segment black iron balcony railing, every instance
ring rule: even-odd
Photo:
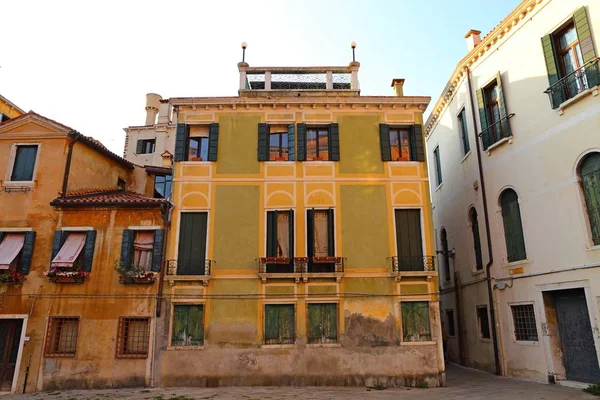
[[[287,257],[261,257],[257,259],[259,267],[259,273],[279,273],[283,274],[288,273],[342,273],[344,270],[344,257],[295,257],[291,258]]]
[[[217,262],[215,260],[167,260],[166,263],[167,268],[166,271],[167,275],[200,275],[209,276],[211,273],[212,265]]]
[[[552,109],[558,108],[561,104],[587,89],[594,87],[600,84],[600,58],[596,58],[583,65],[582,67],[565,76],[545,90],[549,97]]]
[[[344,273],[344,266],[345,258],[343,257],[327,256],[329,257],[315,257],[309,258],[308,265],[308,273]]]
[[[259,273],[299,273],[302,271],[297,268],[294,258],[286,257],[261,257],[256,259],[259,265]]]
[[[509,114],[490,125],[488,127],[478,134],[482,139],[483,145],[483,149],[486,150],[495,143],[499,141],[504,138],[507,138],[511,136],[511,132],[509,123],[509,119],[516,115],[514,114]]]
[[[391,260],[392,268],[392,272],[396,273],[399,272],[406,272],[410,271],[415,272],[429,272],[435,270],[435,256],[395,256],[387,258]]]

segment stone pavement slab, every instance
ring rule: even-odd
[[[175,388],[145,389],[141,388],[82,391],[60,391],[26,395],[8,395],[1,399],[22,400],[28,399],[61,400],[102,400],[117,399],[140,400],[294,400],[421,400],[466,400],[475,399],[496,400],[515,399],[538,400],[598,399],[579,390],[555,385],[541,384],[500,377],[475,370],[449,364],[447,372],[447,387],[422,389],[410,388],[377,390],[373,388],[319,387],[239,387],[217,388]]]

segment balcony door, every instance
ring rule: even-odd
[[[208,220],[206,212],[187,212],[180,215],[181,220],[180,222],[179,243],[177,269],[177,275],[205,275],[206,248],[207,230],[207,222]]]
[[[335,249],[334,232],[335,228],[333,210],[308,210],[307,215],[307,251],[309,259],[309,272],[313,273],[324,273],[335,272],[335,264],[330,262],[321,262],[316,260],[335,256]]]
[[[398,262],[398,267],[400,271],[424,271],[424,263],[421,226],[421,218],[419,209],[397,209],[395,212],[396,234],[396,239]]]

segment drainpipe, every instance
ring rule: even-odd
[[[66,163],[64,176],[63,179],[62,192],[61,199],[66,197],[68,181],[70,171],[73,148],[75,144],[80,138],[80,134],[76,131],[72,131],[67,135],[74,137],[69,144],[69,146]]]
[[[490,306],[490,320],[492,328],[492,338],[495,363],[495,371],[496,375],[501,375],[501,369],[496,324],[496,313],[494,303],[493,290],[491,276],[491,267],[493,263],[493,255],[491,238],[490,233],[490,227],[486,192],[482,167],[479,137],[476,134],[476,149],[479,175],[483,204],[484,217],[488,251],[489,256],[489,260],[485,268],[487,281],[488,295],[488,299]],[[472,94],[471,71],[467,66],[467,75],[469,98],[471,107],[473,124],[476,133],[478,131],[475,110],[475,106]]]

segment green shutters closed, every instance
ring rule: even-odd
[[[463,154],[466,155],[470,150],[470,145],[468,135],[467,123],[466,116],[466,111],[464,107],[458,115],[458,122],[463,148]]]
[[[295,344],[295,319],[294,304],[273,304],[271,305],[265,305],[265,344]]]
[[[204,305],[175,305],[174,308],[171,346],[202,346],[204,343]]]
[[[439,146],[434,149],[433,153],[434,159],[434,164],[436,176],[436,186],[437,186],[441,185],[443,181],[441,165],[440,152]]]
[[[421,228],[420,210],[416,209],[397,209],[395,212],[396,234],[396,240],[398,263],[399,271],[424,271],[423,246]]]
[[[517,193],[511,189],[506,189],[501,195],[501,205],[505,239],[507,251],[507,257],[509,263],[526,259],[526,254],[519,203]]]
[[[338,318],[337,313],[338,305],[335,303],[326,303],[322,304],[308,304],[308,344],[321,343],[337,343],[337,330]]]
[[[295,140],[295,125],[293,124],[289,124],[288,127],[288,160],[291,161],[295,161],[296,157]]]
[[[11,177],[11,181],[32,181],[34,172],[37,153],[38,149],[38,145],[20,145],[16,147],[15,158]]]
[[[329,125],[329,141],[330,161],[340,161],[339,136],[339,124],[334,123]]]
[[[217,161],[218,149],[218,145],[219,123],[213,123],[209,125],[209,142],[208,161]]]
[[[585,158],[581,164],[580,171],[581,183],[586,205],[587,213],[589,221],[592,238],[594,245],[600,245],[600,153],[591,153]]]
[[[428,341],[432,340],[429,313],[429,302],[401,302],[401,312],[403,336],[403,341],[409,342]]]
[[[187,157],[187,146],[188,128],[188,124],[177,124],[176,132],[175,147],[174,161],[185,161]]]
[[[258,161],[269,161],[269,129],[268,124],[264,123],[258,123]]]
[[[471,208],[470,213],[469,212],[471,226],[473,241],[476,264],[476,269],[479,270],[483,269],[482,252],[481,247],[480,234],[478,222],[478,217],[477,212],[475,208]]]
[[[24,243],[18,259],[17,270],[18,273],[26,275],[29,273],[31,265],[36,235],[35,231],[24,232]]]
[[[381,151],[381,157],[382,161],[392,161],[390,143],[390,139],[389,134],[390,128],[388,124],[379,124],[380,143]]]
[[[179,244],[177,266],[177,275],[206,275],[206,270],[205,266],[206,254],[207,222],[207,212],[193,213],[186,213],[180,213],[180,219]]]
[[[297,143],[298,155],[297,160],[300,161],[305,161],[306,159],[306,124],[302,123],[298,123],[300,124],[297,124],[297,137],[298,145]]]

